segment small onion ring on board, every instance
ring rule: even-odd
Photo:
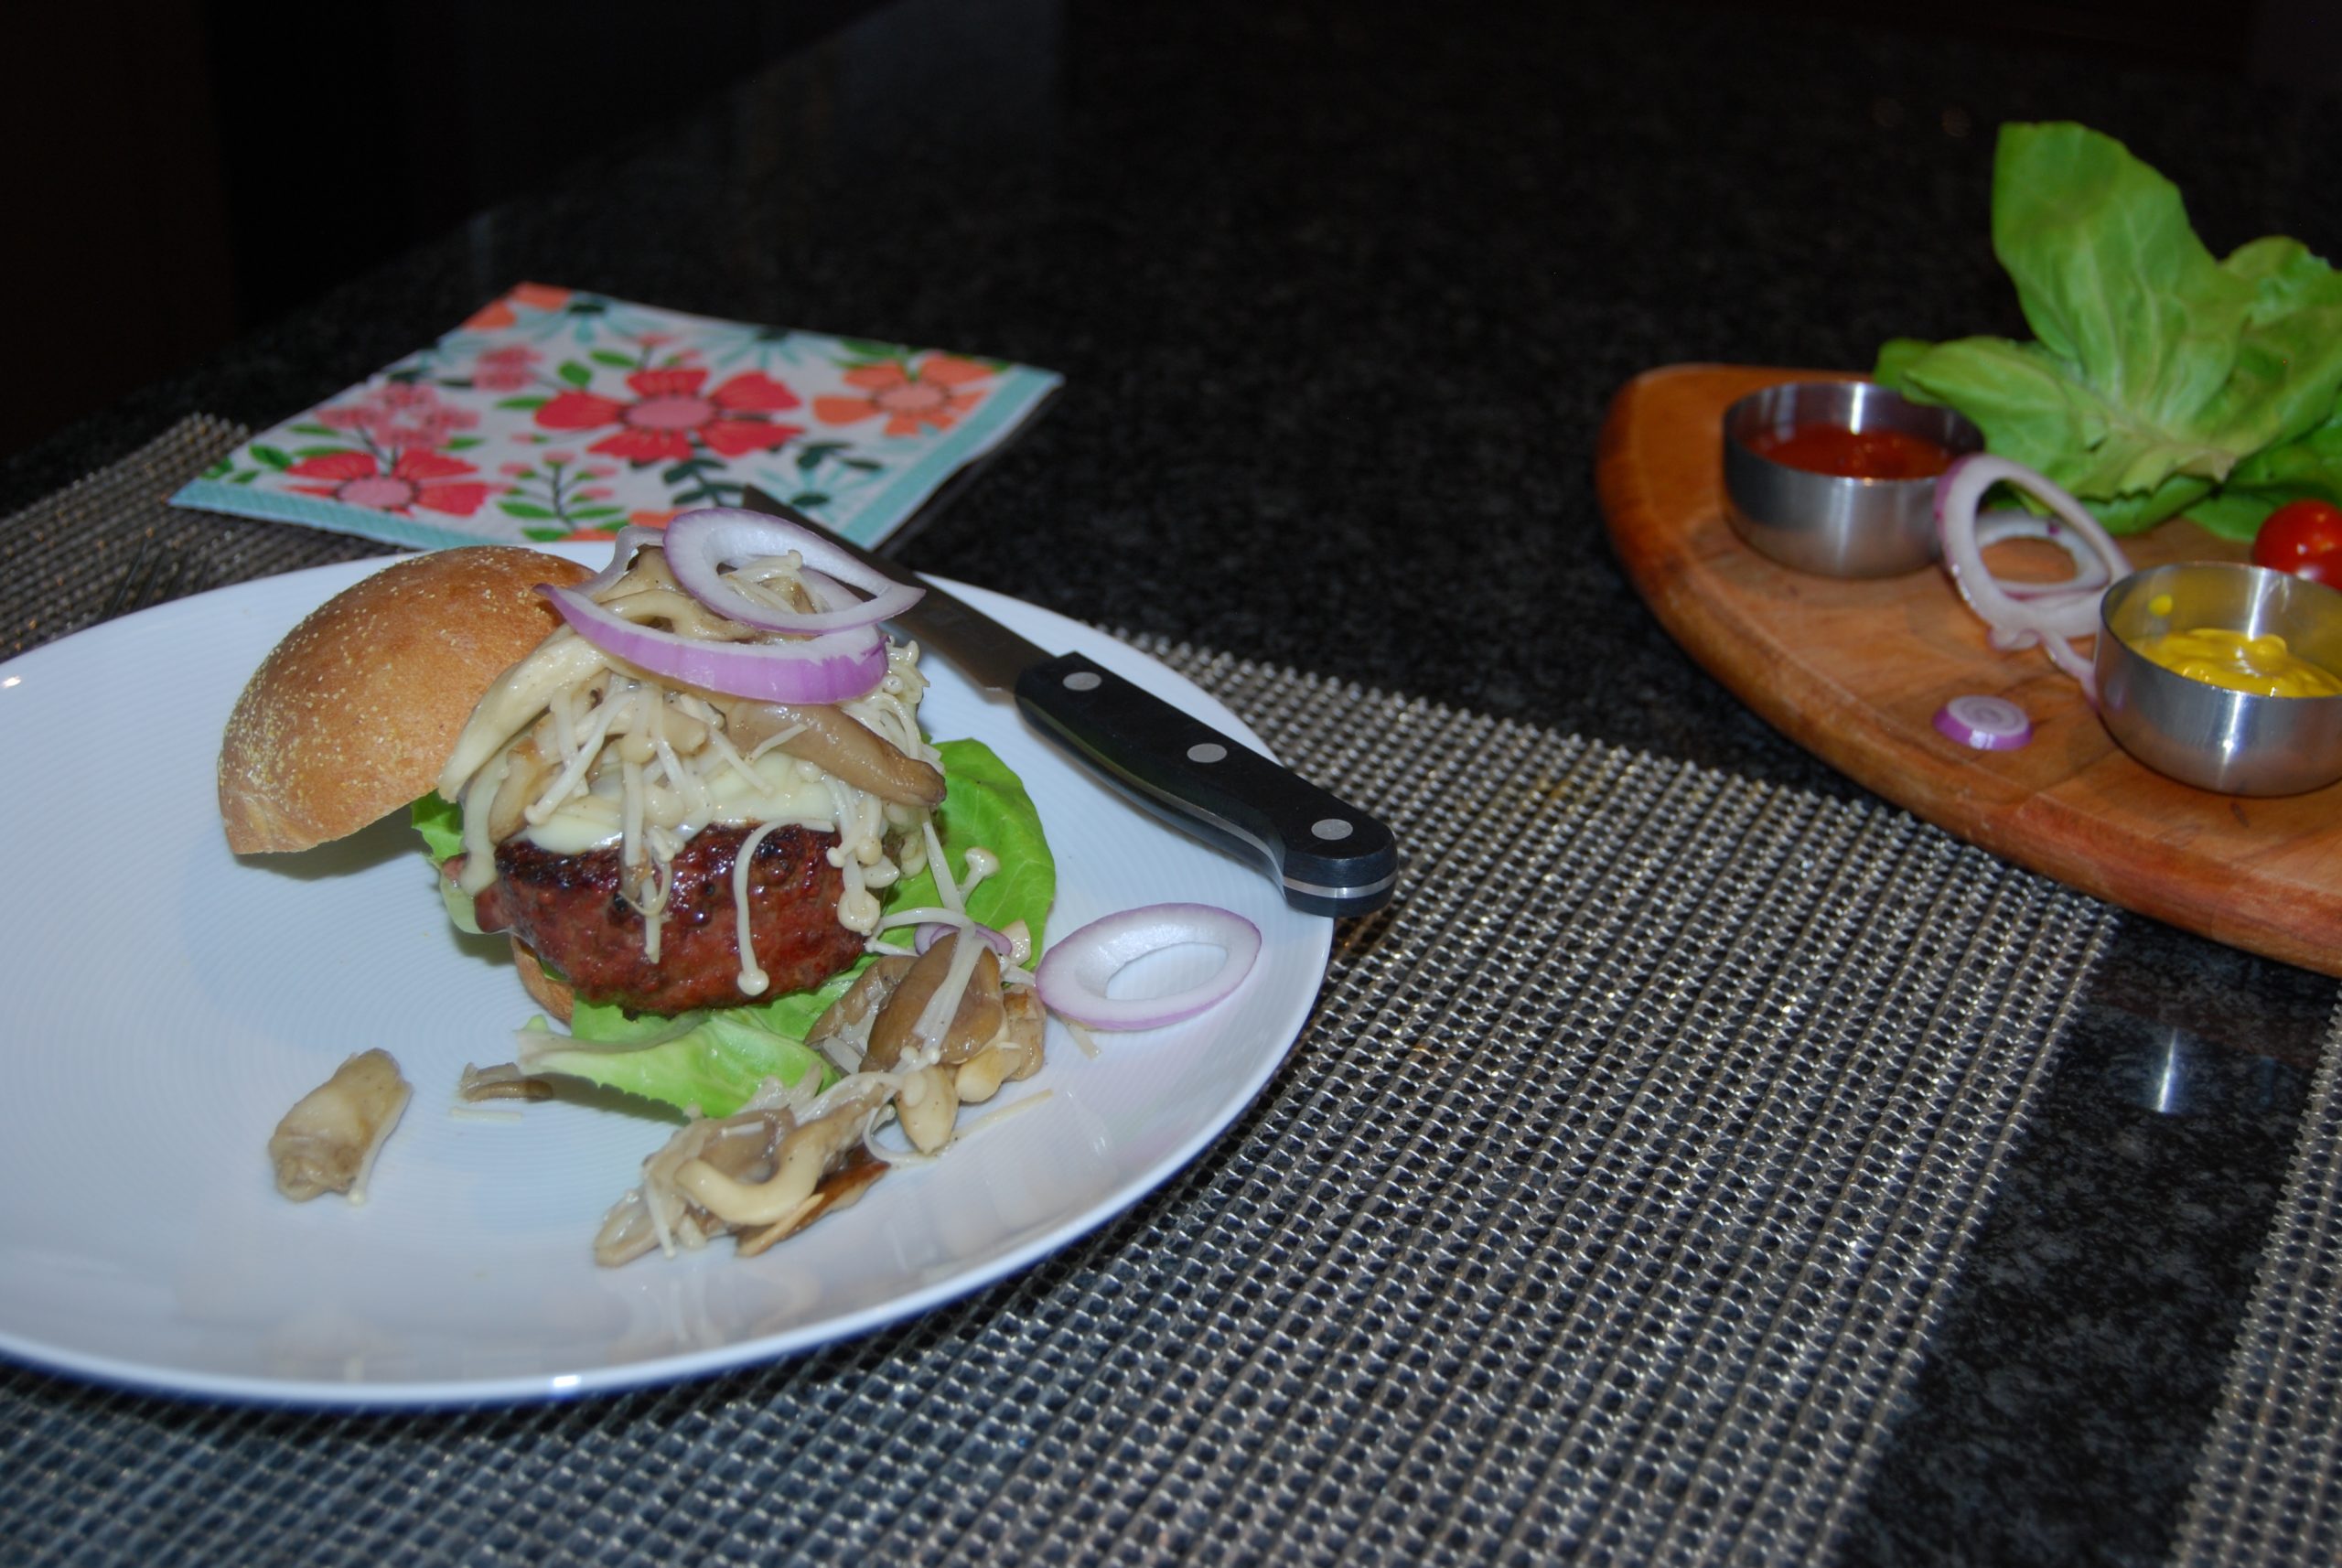
[[[1262,944],[1259,927],[1231,911],[1201,904],[1166,903],[1124,911],[1098,919],[1054,943],[1036,971],[1037,990],[1044,1004],[1053,1013],[1094,1029],[1127,1031],[1152,1029],[1184,1021],[1214,1006],[1234,992],[1252,968]],[[1115,974],[1142,957],[1189,943],[1222,948],[1224,960],[1211,977],[1185,990],[1165,997],[1121,1000],[1109,997],[1105,989]]]
[[[2121,549],[2077,499],[2042,474],[2005,458],[1976,454],[1956,459],[1938,481],[1934,499],[1943,564],[1960,595],[1990,628],[1993,646],[2006,650],[2037,645],[2096,702],[2095,681],[2090,661],[2074,650],[2069,639],[2097,633],[2099,603],[2107,583],[2128,575],[2132,568]],[[2045,527],[2037,535],[2065,547],[2078,561],[2078,575],[2067,583],[2014,587],[1993,577],[1981,555],[1984,542],[2018,536],[2022,531],[2002,521],[1989,528],[1980,525],[1979,505],[1993,485],[2005,482],[2040,499],[2075,536],[2069,540]],[[2085,561],[2080,546],[2086,546],[2109,575],[2100,582]]]
[[[1994,695],[1969,693],[1952,697],[1934,714],[1933,725],[1939,733],[1959,744],[1981,750],[2004,750],[2018,748],[2029,743],[2034,733],[2028,717],[2015,703]]]
[[[577,591],[548,584],[537,585],[577,634],[607,653],[667,681],[761,701],[823,705],[859,697],[876,688],[886,676],[887,662],[886,638],[869,626],[800,640],[726,643],[685,637],[633,623]]]
[[[759,629],[813,636],[869,627],[902,613],[924,596],[923,588],[901,584],[867,566],[826,538],[789,521],[736,508],[704,508],[681,514],[669,523],[663,535],[668,564],[680,586],[712,611]],[[783,610],[746,594],[722,574],[724,568],[751,560],[783,556],[793,552],[828,580],[843,583],[873,596],[819,613]]]

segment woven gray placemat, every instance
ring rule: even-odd
[[[2173,1554],[2174,1563],[2200,1567],[2342,1563],[2342,1009],[2338,1007],[2322,1047],[2288,1177]]]
[[[1833,801],[1557,734],[1175,647],[1152,650],[1223,696],[1298,766],[1389,818],[1410,855],[1394,906],[1342,929],[1316,1012],[1279,1077],[1217,1146],[1117,1223],[1016,1277],[909,1324],[792,1361],[664,1389],[558,1405],[425,1415],[340,1415],[177,1405],[0,1368],[0,1556],[11,1563],[675,1562],[1078,1563],[1595,1560],[1805,1563],[1826,1558],[1864,1478],[2070,1007],[2113,924],[2111,911],[1875,803]]]
[[[246,428],[203,414],[183,420],[133,454],[0,522],[26,570],[0,581],[0,658],[11,657],[101,619],[133,582],[168,585],[154,602],[301,567],[387,553],[391,546],[317,531],[172,508],[167,496],[246,437]]]

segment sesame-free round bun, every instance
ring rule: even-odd
[[[237,854],[298,851],[349,834],[429,791],[478,700],[493,682],[559,626],[558,615],[534,585],[571,585],[593,575],[587,567],[543,553],[507,545],[449,549],[406,559],[347,588],[306,618],[267,656],[241,695],[225,729],[218,772],[219,803],[230,847]]]

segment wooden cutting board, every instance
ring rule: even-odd
[[[2342,975],[2342,785],[2284,799],[2237,798],[2194,789],[2145,768],[2115,744],[2077,687],[2036,649],[2001,653],[1939,569],[1885,580],[1844,581],[1792,572],[1747,548],[1725,521],[1720,421],[1729,403],[1759,387],[1789,380],[1846,379],[1832,373],[1692,364],[1649,371],[1616,396],[1601,435],[1596,478],[1613,543],[1630,577],[1666,628],[1702,664],[1778,729],[1870,789],[1964,839],[2088,893],[2233,946],[2329,974]],[[2000,695],[2025,709],[2036,728],[2031,744],[2011,752],[1984,752],[1952,743],[1932,727],[1942,703],[1966,692]],[[2134,567],[2190,559],[2242,559],[2245,549],[2179,521],[2122,542]],[[2040,568],[1994,553],[1995,570],[2015,573]]]

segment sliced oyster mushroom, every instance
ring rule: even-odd
[[[597,596],[605,603],[651,588],[680,592],[680,587],[665,560],[663,547],[647,543],[634,553],[627,568],[611,586]]]
[[[675,1175],[675,1186],[689,1199],[730,1227],[765,1227],[790,1218],[811,1199],[822,1177],[862,1142],[872,1122],[887,1102],[889,1085],[882,1079],[865,1077],[846,1080],[822,1097],[795,1124],[784,1129],[770,1149],[768,1174],[743,1180],[704,1156],[685,1164]]]
[[[908,756],[835,706],[768,703],[735,699],[723,703],[727,737],[745,755],[768,737],[790,730],[797,732],[779,743],[779,750],[815,764],[843,782],[895,804],[932,808],[944,799],[944,780],[940,771],[924,761]]]
[[[436,787],[445,800],[458,800],[471,778],[514,734],[545,710],[554,694],[590,678],[604,668],[601,650],[564,628],[556,630],[536,650],[504,673],[479,700],[442,770]]]
[[[702,1156],[732,1126],[755,1125],[768,1143],[776,1132],[768,1112],[745,1112],[727,1118],[693,1120],[643,1163],[644,1181],[628,1192],[606,1214],[595,1243],[596,1262],[606,1267],[618,1266],[661,1246],[694,1248],[704,1245],[710,1235],[673,1187],[673,1174],[684,1165]]]
[[[941,938],[918,958],[885,1002],[873,1025],[864,1061],[865,1070],[888,1071],[898,1066],[923,1012],[950,969],[961,933],[953,932]],[[966,1061],[998,1035],[1004,1020],[998,961],[988,946],[979,943],[979,951],[954,1015],[945,1030],[936,1059],[953,1066]]]
[[[755,637],[755,630],[707,609],[686,593],[647,584],[636,591],[612,594],[600,600],[609,611],[637,624],[648,624],[693,638],[714,641],[737,641]]]
[[[278,1191],[295,1201],[306,1201],[328,1190],[344,1193],[352,1204],[364,1202],[366,1181],[381,1147],[411,1099],[411,1090],[390,1054],[376,1048],[348,1058],[327,1081],[296,1102],[277,1125],[267,1144]]]
[[[553,766],[546,752],[541,749],[533,730],[506,751],[507,768],[489,804],[487,837],[490,843],[500,843],[522,826],[528,807],[533,803],[553,773]]]
[[[1028,1079],[1043,1066],[1046,1015],[1037,995],[1030,989],[1011,989],[1004,992],[1004,1022],[1001,1033],[958,1068],[953,1085],[962,1104],[989,1101],[1004,1080]]]
[[[793,1215],[762,1230],[741,1233],[736,1244],[738,1256],[745,1258],[756,1256],[827,1214],[851,1208],[891,1166],[859,1148],[850,1152],[843,1165],[824,1177],[811,1199]]]
[[[877,959],[817,1020],[806,1037],[806,1044],[848,1071],[859,1070],[866,1051],[870,1031],[885,1004],[914,964],[908,956],[887,956]]]
[[[862,1141],[874,1119],[886,1108],[888,1086],[883,1079],[847,1079],[809,1104],[798,1105],[793,1095],[759,1096],[790,1102],[757,1104],[730,1116],[690,1122],[644,1164],[644,1180],[607,1214],[594,1248],[597,1263],[618,1266],[662,1245],[695,1248],[726,1233],[743,1235],[742,1248],[757,1252],[827,1212],[848,1206],[887,1167],[866,1168]]]

